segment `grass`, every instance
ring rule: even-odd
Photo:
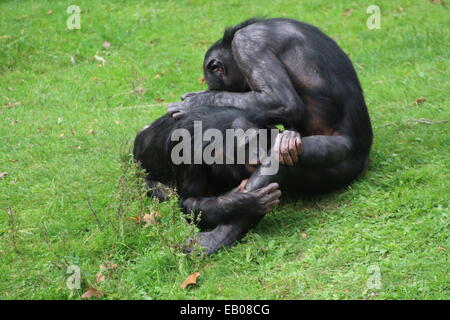
[[[209,1],[75,1],[81,8],[81,30],[68,30],[66,9],[74,1],[4,1],[0,2],[0,171],[9,173],[0,180],[0,299],[78,299],[91,286],[103,292],[104,299],[449,299],[449,122],[450,117],[449,100],[448,7],[425,0],[377,0],[381,10],[381,30],[368,30],[366,8],[375,1],[231,1],[216,3]],[[317,25],[336,40],[350,56],[362,82],[374,127],[375,139],[368,174],[346,190],[321,197],[287,203],[268,215],[243,243],[209,258],[187,257],[176,248],[193,230],[182,217],[175,200],[160,204],[148,200],[127,155],[136,131],[165,112],[164,103],[178,100],[181,93],[204,89],[200,80],[203,55],[210,44],[221,36],[223,28],[250,17],[263,15],[291,17]],[[68,290],[66,269],[71,265],[79,266],[81,273],[81,289]],[[142,227],[132,219],[154,211],[160,212],[159,224]],[[180,290],[179,285],[189,274],[200,271],[198,285]],[[380,268],[381,288],[367,288],[373,268]],[[95,284],[95,276],[104,262],[118,265],[105,271],[105,281]],[[95,54],[107,60],[104,65],[94,58]],[[101,45],[106,41],[112,44],[107,50]]]

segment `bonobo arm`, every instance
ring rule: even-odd
[[[244,187],[248,180],[244,180],[241,185],[227,193],[217,197],[191,197],[181,200],[181,204],[182,208],[185,213],[193,212],[195,216],[200,216],[199,223],[201,227],[212,227],[229,222],[238,215],[263,215],[271,210],[274,206],[278,204],[281,193],[278,189],[278,184],[271,184],[250,192],[244,191]]]
[[[239,108],[248,109],[253,108],[262,115],[269,124],[282,124],[286,127],[292,127],[298,125],[304,114],[304,104],[295,89],[286,71],[285,67],[270,47],[271,37],[267,27],[254,25],[238,31],[235,35],[232,44],[232,55],[252,91],[243,93],[222,91],[205,91],[198,94],[186,95],[184,101],[170,105],[168,111],[171,115],[181,116],[195,106],[207,105],[222,106],[233,106]]]
[[[291,167],[280,165],[278,173],[271,175],[261,175],[261,167],[253,173],[246,186],[246,190],[250,191],[261,187],[270,183],[278,183],[282,185],[285,179],[291,179],[295,176],[297,171],[302,170],[307,170],[307,168],[330,168],[346,160],[351,155],[352,149],[351,138],[344,136],[332,136],[317,135],[313,136],[308,136],[301,139],[300,151],[298,155],[298,161]],[[283,152],[274,148],[280,148],[279,143],[275,145],[271,152]]]
[[[299,157],[299,165],[311,167],[330,167],[344,160],[351,152],[352,147],[350,138],[343,136],[334,136],[317,135],[313,136],[309,136],[302,138],[301,149]]]

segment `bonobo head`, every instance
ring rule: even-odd
[[[222,44],[222,40],[219,40],[209,48],[205,55],[204,64],[204,78],[208,85],[209,90],[213,90],[237,92],[251,91],[243,75],[239,69],[231,53],[231,48],[226,47]]]

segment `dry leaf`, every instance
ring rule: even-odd
[[[203,84],[204,82],[205,84],[205,80],[204,76],[201,76],[199,79],[199,83]]]
[[[157,74],[152,78],[155,80],[159,78],[161,78],[161,74],[157,73],[159,74]]]
[[[95,277],[95,284],[97,284],[103,282],[105,279],[105,275],[104,275],[100,272],[98,272]]]
[[[136,224],[140,224],[142,222],[142,218],[140,217],[125,217],[126,219],[133,220]]]
[[[114,121],[116,125],[120,125],[120,121],[116,120]]]
[[[195,272],[191,274],[178,286],[182,289],[186,288],[187,286],[194,285],[197,283],[197,278],[198,278],[200,274],[199,272]]]
[[[10,108],[21,105],[21,102],[7,102],[9,103],[5,103],[5,106],[8,108]]]
[[[343,16],[349,16],[354,10],[353,8],[349,8],[347,9],[343,12]]]
[[[47,13],[49,15],[53,14],[53,11],[52,10],[48,10]]]
[[[163,103],[164,101],[164,99],[158,98],[156,98],[155,101],[159,103]]]
[[[302,233],[301,236],[302,239],[306,239],[307,238],[307,234],[306,233]]]
[[[94,55],[94,59],[100,62],[102,66],[105,65],[106,61],[107,62],[103,57],[96,55]]]
[[[416,99],[416,103],[419,104],[424,102],[427,100],[423,97],[420,97]]]
[[[142,95],[146,95],[144,94],[148,91],[140,86],[137,87],[132,90],[132,93],[138,93]]]
[[[88,298],[95,297],[99,298],[99,297],[103,296],[103,292],[100,291],[94,288],[90,288],[80,297],[83,298]]]
[[[93,129],[89,129],[91,130],[88,130],[88,134],[92,135],[96,133],[95,132]]]
[[[145,224],[146,226],[150,224],[154,225],[159,223],[158,222],[157,219],[160,218],[160,214],[158,212],[154,211],[149,214],[144,214],[143,218],[142,216],[142,221],[146,223]]]
[[[7,176],[8,174],[8,172],[0,172],[0,180]]]
[[[102,46],[104,47],[102,48],[108,49],[111,45],[111,43],[107,41],[105,41],[106,42],[103,42]]]

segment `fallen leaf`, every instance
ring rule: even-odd
[[[142,222],[142,217],[124,217],[127,219],[132,220],[137,224],[143,223]]]
[[[53,14],[53,11],[52,10],[48,10],[47,13],[49,15]]]
[[[347,9],[343,12],[343,16],[349,16],[354,10],[353,8],[349,8]]]
[[[152,78],[155,80],[161,78],[161,74],[157,73],[159,74],[157,74]]]
[[[100,272],[98,272],[95,277],[95,284],[97,284],[103,282],[105,279],[105,275],[104,275]]]
[[[144,214],[143,218],[142,216],[142,221],[146,223],[145,224],[146,226],[150,224],[154,225],[159,223],[158,222],[157,219],[160,218],[160,214],[158,212],[154,211],[149,214]]]
[[[96,133],[95,132],[93,129],[89,129],[91,130],[88,130],[88,134],[92,135]]]
[[[203,84],[204,82],[205,84],[205,80],[204,76],[201,76],[199,79],[199,83]]]
[[[197,279],[200,275],[200,273],[199,272],[195,272],[191,274],[178,286],[182,289],[186,288],[187,286],[194,285],[197,283]]]
[[[8,172],[0,172],[0,180],[7,176],[8,174]]]
[[[116,120],[114,121],[116,125],[120,125],[120,121]]]
[[[7,102],[9,103],[5,103],[5,106],[8,108],[10,108],[21,105],[21,102]]]
[[[100,291],[94,288],[89,288],[81,297],[81,298],[85,299],[83,298],[99,297],[103,296],[103,292]]]
[[[302,233],[301,236],[302,239],[306,239],[307,238],[307,234],[306,233]]]
[[[163,103],[165,100],[160,98],[156,98],[155,101],[159,103]]]
[[[117,268],[118,266],[118,264],[113,264],[109,262],[106,262],[102,263],[99,267],[101,272],[107,270],[113,270]]]
[[[103,57],[96,55],[94,55],[94,59],[100,62],[102,66],[105,65],[106,61],[107,63],[106,59],[103,58]]]
[[[416,103],[419,104],[420,104],[426,101],[427,100],[423,97],[420,97],[416,99]]]
[[[138,93],[142,95],[146,95],[144,94],[148,91],[147,90],[139,86],[135,88],[132,91],[132,93]]]
[[[111,45],[111,43],[107,41],[105,41],[106,42],[103,42],[102,46],[104,47],[102,48],[108,49]]]

